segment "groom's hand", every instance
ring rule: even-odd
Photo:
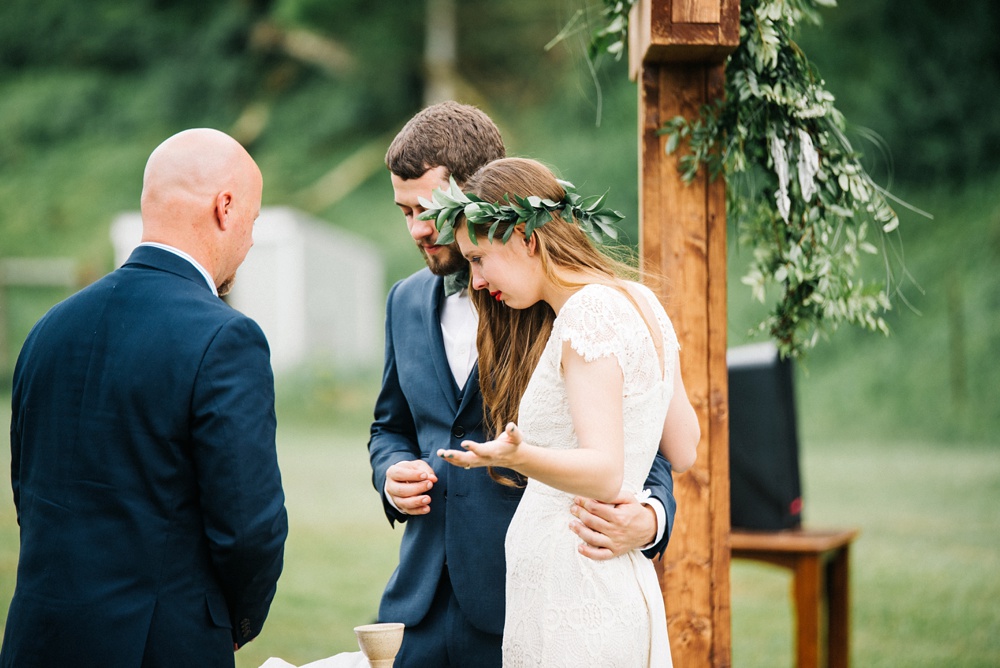
[[[428,463],[422,459],[396,463],[388,468],[386,474],[385,492],[394,506],[402,513],[410,515],[422,515],[430,512],[430,504],[431,498],[427,493],[437,481],[436,475]]]
[[[577,548],[582,555],[595,560],[607,560],[634,549],[642,548],[652,543],[656,536],[657,524],[655,511],[647,505],[638,502],[633,494],[622,493],[611,504],[580,497],[576,498],[571,510],[578,521],[571,522],[570,528],[585,542]]]

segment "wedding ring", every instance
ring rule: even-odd
[[[467,470],[471,469],[471,465],[467,465],[463,467],[466,469]]]

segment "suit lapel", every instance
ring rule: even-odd
[[[435,276],[432,283],[433,288],[428,291],[423,307],[424,320],[427,331],[427,339],[430,343],[430,355],[438,381],[450,403],[451,411],[458,411],[458,389],[447,360],[440,323],[440,310],[443,297],[443,278]]]

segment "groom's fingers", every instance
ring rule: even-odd
[[[597,561],[610,559],[616,555],[606,544],[609,543],[607,537],[600,533],[593,531],[579,521],[571,521],[570,528],[584,541],[578,547],[578,551],[584,556]]]
[[[608,513],[613,509],[607,505],[587,498],[577,497],[571,509],[572,513],[588,528],[594,533],[605,535],[612,531],[614,527],[612,520]]]
[[[417,491],[411,488],[412,486],[403,485],[398,491],[400,493],[395,493],[387,488],[387,492],[391,497],[393,503],[397,509],[406,514],[413,515],[420,515],[430,512],[430,507],[431,497],[421,491]]]
[[[605,535],[606,541],[600,546],[609,548],[616,556],[633,549],[643,549],[655,539],[657,530],[655,512],[650,506],[639,503],[632,495],[622,494],[612,503],[606,503],[577,496],[571,510],[590,530]]]
[[[403,461],[389,467],[386,472],[385,492],[391,499],[396,508],[406,514],[414,515],[425,514],[429,512],[430,496],[427,494],[437,480],[432,468],[424,460]]]
[[[437,478],[433,470],[427,462],[422,460],[415,460],[398,462],[387,469],[386,474],[387,480],[398,483],[406,483],[426,481],[436,482]]]
[[[620,555],[637,546],[632,538],[629,518],[622,513],[619,506],[600,502],[595,500],[578,497],[570,511],[577,517],[579,521],[590,533],[586,534],[578,532],[590,545],[608,550],[609,555],[602,552],[603,558]]]

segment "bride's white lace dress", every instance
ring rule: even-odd
[[[591,666],[633,668],[671,666],[663,604],[653,564],[637,550],[608,561],[595,561],[578,554],[579,539],[569,528],[573,496],[530,479],[506,536],[507,583],[503,655],[504,668],[527,666]],[[678,343],[673,327],[654,294],[642,285],[638,288],[653,310],[662,337],[665,366],[663,372],[651,335],[637,307],[620,291],[605,285],[587,285],[572,296],[559,312],[549,340],[519,406],[519,426],[526,441],[543,447],[578,448],[560,366],[564,340],[588,361],[612,355],[623,369],[624,465],[624,487],[631,492],[641,492],[656,453],[673,387],[674,361]]]

